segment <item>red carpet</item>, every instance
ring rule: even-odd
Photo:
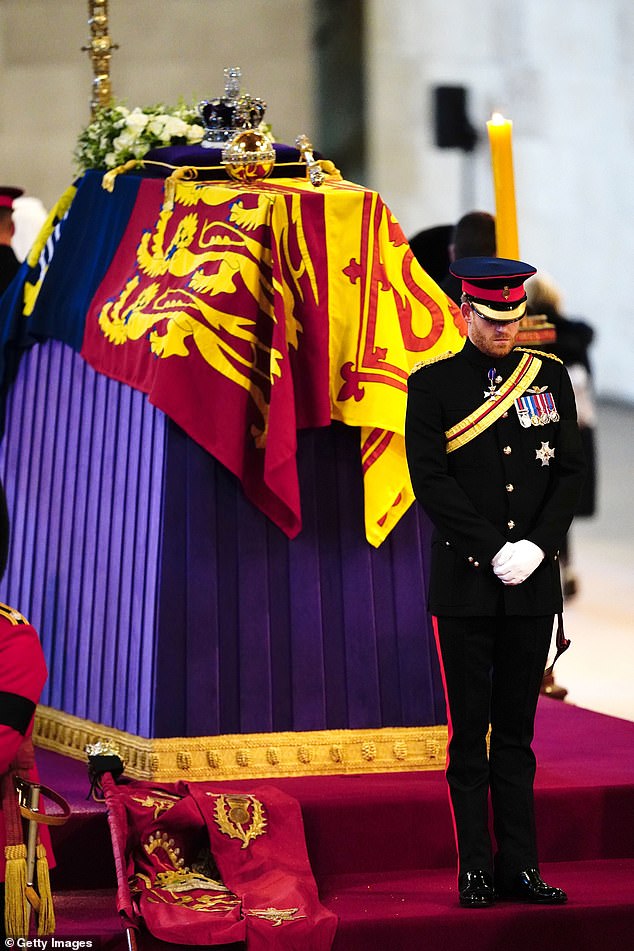
[[[489,909],[470,911],[459,908],[455,888],[455,851],[444,776],[441,772],[402,773],[266,780],[295,797],[301,804],[310,859],[324,905],[340,917],[333,951],[420,951],[421,947],[479,951],[577,948],[584,951],[618,942],[628,948],[634,925],[634,725],[543,697],[538,712],[535,747],[538,758],[536,801],[541,860],[545,877],[569,891],[567,906],[539,908],[501,902]],[[89,784],[84,764],[38,749],[42,781],[64,793],[75,809],[71,822],[54,830],[58,867],[51,875],[57,898],[58,934],[101,936],[102,949],[124,948],[114,902],[115,876],[104,809],[86,799]],[[252,783],[217,784],[221,788],[248,788]]]

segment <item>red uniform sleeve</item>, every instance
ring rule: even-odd
[[[0,772],[5,773],[15,756],[24,736],[32,731],[32,717],[24,730],[1,721],[7,719],[14,723],[16,710],[29,709],[29,704],[37,705],[47,677],[47,672],[45,660],[38,635],[32,625],[21,623],[14,624],[0,615]],[[10,716],[2,716],[3,705],[5,710],[13,711]]]

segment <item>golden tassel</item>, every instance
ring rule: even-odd
[[[140,164],[140,160],[132,159],[119,166],[106,172],[103,176],[102,181],[102,188],[107,191],[112,193],[115,185],[115,180],[118,175],[134,169]]]
[[[37,846],[37,853],[36,871],[40,905],[38,917],[38,935],[53,934],[55,930],[55,918],[52,893],[50,883],[49,870],[46,849],[40,842]]]
[[[29,931],[30,907],[26,894],[26,848],[24,844],[12,846],[5,846],[5,858],[6,862],[5,879],[5,929],[7,937],[25,937]]]
[[[163,208],[167,210],[172,211],[174,207],[177,184],[182,181],[189,181],[197,179],[197,172],[196,167],[190,166],[177,167],[165,180],[164,185],[164,197]]]
[[[327,181],[342,181],[343,177],[339,169],[334,164],[332,161],[324,159],[318,159],[316,163],[320,166],[327,177]]]

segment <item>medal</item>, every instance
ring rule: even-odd
[[[526,428],[533,426],[540,425],[540,413],[535,401],[535,396],[526,394],[518,398],[515,402],[515,406],[518,416],[521,425]]]
[[[551,448],[548,441],[546,442],[542,442],[539,450],[535,450],[536,456],[536,460],[540,461],[542,467],[549,466],[550,460],[554,458],[555,454],[555,448]]]
[[[551,393],[547,392],[544,395],[546,406],[550,421],[554,422],[558,422],[560,418],[555,406],[554,400]]]
[[[552,394],[544,390],[528,392],[515,401],[515,406],[520,423],[523,427],[538,426],[544,426],[551,422],[558,422],[560,418],[556,408]]]
[[[488,391],[484,391],[484,399],[494,399],[497,397],[499,392],[496,385],[502,383],[502,377],[498,376],[495,368],[490,368],[487,374],[489,385]]]

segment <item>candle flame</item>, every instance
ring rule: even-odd
[[[493,112],[491,118],[490,122],[495,125],[500,125],[505,124],[507,120],[504,117],[500,112]]]

